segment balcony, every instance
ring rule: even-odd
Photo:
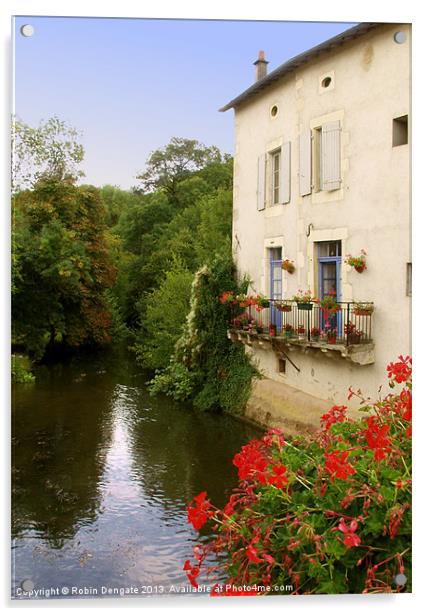
[[[296,302],[269,299],[269,307],[263,309],[253,305],[246,308],[242,314],[232,319],[228,335],[232,341],[242,343],[252,347],[272,350],[280,356],[291,350],[301,350],[306,353],[322,353],[328,358],[342,358],[360,365],[374,364],[374,344],[372,338],[372,324],[373,302],[338,302],[340,308],[336,313],[328,315],[315,303],[301,304]]]

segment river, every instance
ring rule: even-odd
[[[59,597],[68,598],[112,596],[131,588],[140,596],[177,593],[191,594],[183,568],[184,561],[192,556],[194,542],[209,540],[204,532],[197,533],[187,522],[186,505],[194,495],[205,489],[215,504],[224,505],[238,475],[230,460],[242,445],[261,433],[255,428],[225,415],[199,412],[186,405],[161,397],[150,397],[145,384],[147,377],[126,352],[111,351],[37,369],[37,383],[16,386],[13,391],[12,446],[12,597],[17,599]]]

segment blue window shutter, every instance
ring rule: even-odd
[[[322,131],[321,154],[321,189],[329,191],[339,189],[341,185],[341,158],[340,154],[341,146],[341,129],[339,120],[322,125]]]
[[[291,165],[290,161],[291,143],[287,142],[282,145],[281,151],[280,172],[281,170],[280,183],[280,198],[279,200],[281,204],[285,204],[290,202],[291,188]]]
[[[300,194],[302,197],[311,193],[311,130],[306,130],[300,135],[299,148],[299,188]]]
[[[265,210],[266,192],[266,154],[259,155],[258,162],[257,187],[257,210]]]

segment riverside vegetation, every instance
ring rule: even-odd
[[[202,410],[222,409],[234,413],[242,412],[255,370],[242,349],[234,347],[225,336],[230,313],[215,300],[224,289],[246,290],[247,282],[238,283],[231,254],[232,180],[232,157],[194,140],[174,138],[164,148],[154,151],[137,177],[138,185],[128,192],[113,186],[96,187],[77,183],[84,176],[80,168],[84,155],[78,132],[57,118],[52,118],[34,129],[18,119],[14,120],[12,299],[13,348],[36,362],[75,350],[126,341],[133,349],[141,366],[155,375],[150,387],[155,392],[163,392],[178,400],[190,400]],[[28,367],[13,371],[14,380],[23,381],[23,370],[32,382]]]

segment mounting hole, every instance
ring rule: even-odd
[[[406,33],[403,31],[397,31],[394,35],[393,37],[394,41],[398,44],[403,44],[406,40]]]
[[[398,586],[403,586],[405,585],[407,581],[407,577],[404,574],[400,573],[394,577],[394,583]]]
[[[329,87],[332,82],[332,78],[328,76],[323,79],[322,78],[321,85],[324,89],[325,88]]]
[[[272,117],[276,117],[278,113],[278,107],[277,105],[273,105],[271,108],[270,113]]]
[[[33,581],[29,579],[26,579],[22,581],[21,586],[22,590],[26,592],[30,592],[35,589],[34,588],[35,586]]]
[[[20,29],[22,36],[27,37],[32,37],[34,33],[34,27],[30,24],[24,24]]]

